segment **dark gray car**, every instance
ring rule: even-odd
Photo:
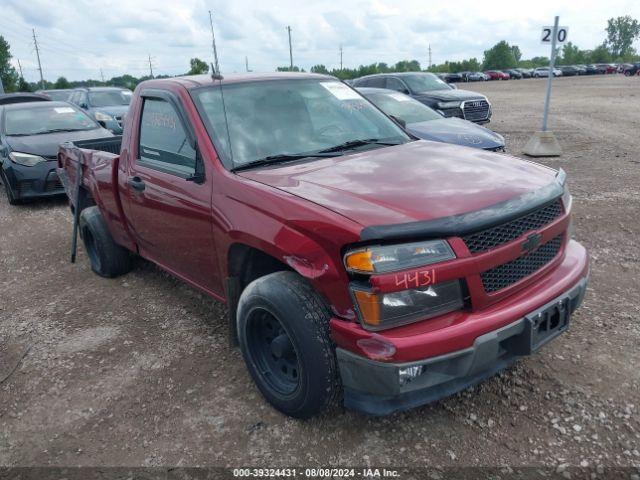
[[[452,87],[432,73],[416,72],[408,72],[406,73],[378,74],[366,76],[354,80],[354,87],[362,87],[383,88],[397,91],[408,95],[429,107],[440,112],[446,117],[459,117],[477,123],[489,123],[492,114],[491,105],[485,96],[477,93]]]
[[[46,101],[38,101],[0,105],[0,175],[9,203],[14,205],[25,199],[64,194],[64,190],[56,173],[58,148],[61,142],[72,141],[114,136],[111,132],[103,128],[84,112],[78,108],[66,102]]]
[[[386,89],[368,88],[359,88],[358,91],[385,113],[403,125],[405,129],[420,139],[442,142],[494,151],[503,151],[505,146],[504,137],[484,127],[459,118],[446,118],[432,109],[404,94]]]
[[[114,87],[91,87],[89,88],[80,88],[73,91],[68,101],[77,105],[84,110],[101,125],[116,134],[121,134],[123,130],[123,121],[128,110],[132,95],[131,90]]]

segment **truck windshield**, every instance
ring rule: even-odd
[[[43,134],[54,132],[87,130],[100,128],[95,122],[84,113],[68,105],[60,104],[57,106],[42,105],[19,108],[15,108],[7,109],[5,115],[5,134],[12,136],[19,136]]]
[[[431,91],[440,90],[447,90],[452,88],[448,84],[440,79],[436,75],[429,73],[421,73],[423,74],[407,75],[403,75],[402,78],[406,83],[414,94],[418,94]]]
[[[130,92],[124,91],[97,91],[89,93],[89,102],[92,107],[101,107],[123,105],[129,105],[132,97]]]
[[[195,102],[225,166],[230,169],[240,168],[244,165],[268,160],[317,156],[339,155],[351,150],[366,148],[381,148],[385,145],[405,143],[411,140],[406,133],[359,94],[339,81],[328,79],[292,79],[233,83],[196,90],[194,94]]]
[[[388,115],[391,115],[398,119],[404,120],[408,124],[424,122],[433,120],[442,119],[443,117],[432,109],[408,96],[398,92],[391,92],[389,93],[373,93],[371,94],[365,93],[365,96],[375,104],[379,108]]]

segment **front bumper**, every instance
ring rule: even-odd
[[[3,180],[6,180],[5,188],[10,188],[15,199],[25,199],[45,197],[60,195],[65,194],[64,189],[57,175],[56,171],[57,161],[55,160],[48,161],[29,167],[17,164],[9,160],[5,160],[3,167]]]
[[[418,361],[399,363],[387,363],[367,359],[341,348],[337,348],[337,356],[344,389],[345,407],[374,415],[384,415],[432,402],[455,393],[495,375],[521,357],[532,353],[567,329],[571,314],[580,306],[587,287],[587,277],[583,277],[574,286],[564,293],[506,326],[477,337],[471,347]],[[401,370],[405,375],[406,381],[401,384],[400,379]],[[415,376],[407,376],[407,372],[413,372]]]

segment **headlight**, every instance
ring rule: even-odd
[[[404,290],[396,292],[376,294],[352,285],[352,292],[359,318],[364,328],[371,330],[381,330],[399,326],[417,321],[424,320],[453,311],[461,309],[463,305],[462,291],[458,280],[453,280],[417,289]]]
[[[428,241],[388,246],[374,246],[356,250],[347,253],[344,258],[345,265],[348,271],[355,273],[363,273],[367,274],[384,273],[423,266],[455,258],[455,255],[447,242],[443,240]]]
[[[107,114],[100,112],[96,112],[95,115],[95,119],[98,121],[109,121],[113,120],[113,117]]]
[[[448,102],[438,102],[437,106],[441,109],[447,109],[456,108],[460,107],[461,103],[460,101],[450,101]]]
[[[29,154],[17,152],[13,152],[9,154],[10,159],[14,162],[21,165],[31,167],[36,165],[47,161],[46,159],[40,156]]]

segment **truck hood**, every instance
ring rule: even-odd
[[[402,145],[382,148],[344,156],[244,171],[237,173],[242,176],[287,192],[320,205],[354,221],[365,227],[436,219],[478,210],[536,190],[553,182],[557,171],[550,168],[503,154],[420,140]]]
[[[44,134],[25,136],[5,136],[6,142],[12,151],[37,155],[44,157],[56,158],[60,144],[67,141],[75,141],[114,136],[111,132],[103,128],[97,128],[95,129],[72,132],[59,132]]]
[[[444,89],[442,90],[436,90],[414,95],[414,98],[418,100],[427,99],[442,101],[451,101],[474,100],[485,99],[484,95],[474,92],[458,89]]]
[[[504,139],[493,131],[476,124],[459,118],[451,117],[422,122],[407,124],[406,129],[411,133],[424,140],[430,140],[483,149],[493,149],[504,147]]]

